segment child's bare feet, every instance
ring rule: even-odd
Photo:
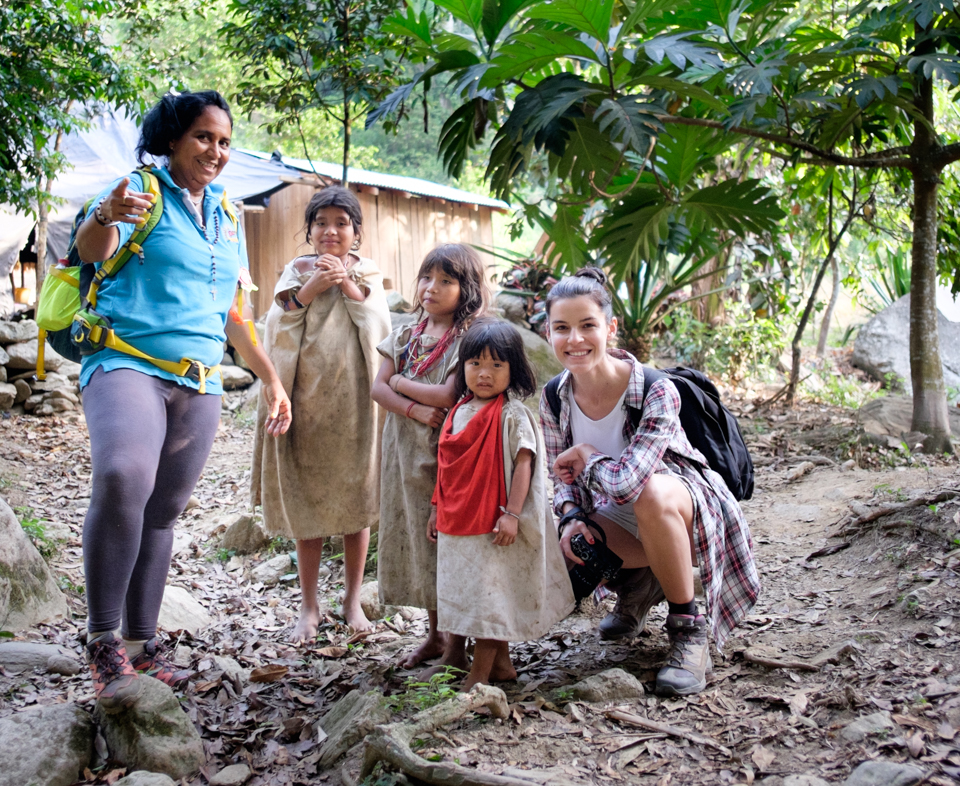
[[[507,681],[516,680],[517,674],[511,661],[507,642],[503,641],[484,639],[478,639],[475,646],[473,666],[461,689],[465,692],[469,691],[475,684],[488,684],[494,681]]]
[[[346,621],[351,630],[356,633],[360,633],[372,631],[375,626],[365,615],[358,600],[348,603],[345,598],[343,606],[343,614]]]
[[[468,671],[470,666],[465,649],[466,637],[446,634],[446,645],[441,659],[439,663],[423,671],[417,676],[420,681],[429,681],[431,677],[445,671],[449,668],[456,669],[464,673]]]
[[[316,637],[318,630],[320,618],[319,609],[302,609],[299,620],[290,637],[290,641],[295,644],[301,644],[305,642],[312,642]]]
[[[398,661],[399,668],[404,669],[411,669],[423,662],[441,656],[445,650],[445,635],[432,630],[421,645]]]

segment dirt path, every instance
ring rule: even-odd
[[[841,520],[947,489],[960,490],[956,462],[870,471],[841,469],[849,413],[821,409],[813,414],[774,415],[752,421],[751,441],[759,464],[757,496],[744,505],[753,530],[764,589],[757,608],[732,637],[705,693],[688,699],[662,700],[651,695],[616,705],[630,713],[709,736],[730,754],[610,719],[600,707],[568,701],[570,684],[611,667],[624,668],[650,687],[666,647],[662,609],[649,626],[650,635],[622,645],[600,642],[593,629],[605,609],[587,608],[562,623],[545,639],[512,647],[521,680],[505,687],[513,716],[504,722],[477,716],[426,740],[418,752],[497,773],[506,767],[541,770],[545,779],[578,783],[734,784],[759,782],[779,786],[784,775],[806,773],[840,784],[859,762],[874,758],[915,763],[929,772],[929,783],[951,783],[960,773],[960,591],[960,498],[902,509],[833,539]],[[395,616],[365,640],[351,642],[335,612],[340,564],[333,559],[325,589],[331,608],[315,647],[292,649],[283,638],[296,613],[296,581],[265,588],[250,582],[245,572],[273,553],[238,558],[222,553],[214,533],[225,514],[245,510],[251,434],[249,423],[227,418],[196,494],[199,505],[184,516],[169,583],[187,587],[217,620],[198,637],[181,636],[179,653],[201,672],[186,693],[185,706],[204,734],[212,774],[225,764],[246,760],[256,770],[251,785],[340,782],[339,771],[318,772],[315,724],[347,690],[376,688],[394,696],[399,713],[411,713],[438,691],[406,685],[409,674],[392,669],[397,653],[424,631],[422,615]],[[76,618],[43,629],[43,635],[79,650],[77,634],[84,617],[79,533],[88,498],[89,471],[82,420],[14,418],[0,421],[0,495],[66,538],[53,562],[71,599]],[[0,717],[30,705],[76,700],[91,705],[90,687],[84,676],[55,680],[42,675],[0,676]],[[212,660],[213,655],[232,657],[248,670],[267,665],[287,666],[287,674],[277,682],[254,684],[225,677]],[[851,742],[843,730],[856,717],[885,712],[891,726],[882,733]],[[801,476],[802,457],[820,450],[826,458]],[[807,665],[832,647],[840,652],[833,664]],[[816,551],[838,544],[850,544],[833,554],[811,557]],[[860,456],[862,464],[889,463],[889,456]],[[757,662],[794,662],[779,669]],[[199,775],[189,786],[207,783]]]

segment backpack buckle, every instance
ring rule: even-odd
[[[187,370],[183,375],[183,376],[193,381],[198,383],[209,374],[209,368],[198,361],[187,358],[182,359],[190,365]]]

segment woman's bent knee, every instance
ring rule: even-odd
[[[636,517],[641,531],[646,527],[662,526],[675,523],[679,520],[689,527],[692,521],[693,506],[690,494],[683,482],[677,478],[667,475],[658,474],[651,477],[634,506]]]

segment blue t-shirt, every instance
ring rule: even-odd
[[[118,337],[152,357],[177,362],[186,357],[212,367],[222,361],[226,319],[234,301],[241,268],[248,268],[246,248],[241,228],[222,207],[223,187],[215,184],[206,185],[203,208],[206,232],[188,211],[181,193],[165,166],[156,171],[164,202],[162,217],[143,245],[143,260],[134,255],[117,274],[104,280],[98,290],[96,311],[110,320]],[[147,361],[107,348],[82,359],[80,384],[83,389],[99,366],[107,372],[120,368],[132,369],[197,389],[199,382],[167,372]],[[222,394],[222,381],[218,372],[207,380],[206,393]],[[122,223],[118,226],[121,246],[134,232],[134,224]],[[88,219],[98,202],[118,185],[119,178],[98,195],[87,214]],[[143,191],[142,177],[131,173],[129,189]]]

